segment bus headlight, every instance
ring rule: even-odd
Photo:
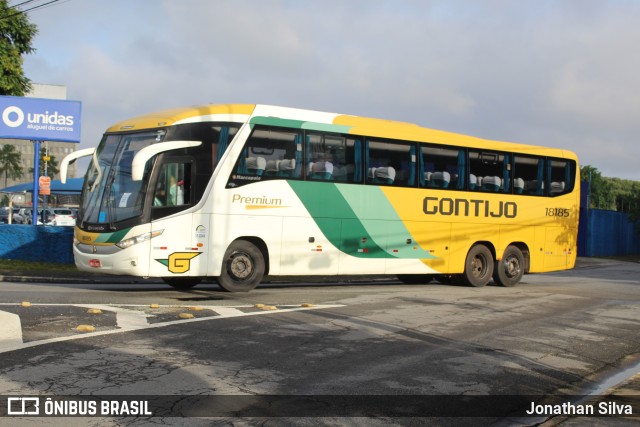
[[[126,239],[116,243],[116,246],[123,249],[133,246],[133,245],[147,241],[154,237],[158,236],[164,232],[162,230],[155,231],[146,233]]]

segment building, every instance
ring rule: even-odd
[[[33,173],[29,171],[34,168],[34,146],[33,141],[13,139],[0,139],[0,146],[7,144],[13,145],[21,156],[21,163],[23,171],[22,177],[18,179],[8,179],[6,185],[7,187],[22,183],[33,182]],[[50,85],[33,83],[31,92],[26,97],[67,100],[67,90],[66,86],[60,85]],[[41,148],[47,150],[48,155],[53,157],[59,165],[61,160],[68,154],[74,152],[78,144],[70,142],[62,142],[46,141],[41,143]],[[72,164],[69,168],[68,177],[76,177],[76,165]],[[0,188],[5,187],[4,177],[2,177],[0,184]],[[59,179],[59,173],[54,176],[48,175],[53,179]]]

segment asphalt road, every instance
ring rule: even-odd
[[[9,396],[33,396],[74,399],[79,396],[137,396],[149,402],[153,415],[91,418],[0,417],[0,425],[256,425],[424,425],[533,425],[547,420],[548,425],[577,422],[543,415],[523,419],[519,403],[550,397],[605,393],[604,385],[622,381],[640,369],[640,263],[592,260],[571,271],[526,276],[521,284],[512,288],[493,286],[474,288],[438,284],[406,285],[385,281],[353,281],[349,283],[270,283],[246,294],[223,293],[214,284],[205,284],[183,293],[158,283],[0,283],[0,409],[7,410]],[[636,425],[640,408],[631,400],[632,417],[624,414],[605,419],[623,425]],[[92,326],[95,331],[77,332],[78,325]],[[519,409],[503,414],[499,407]],[[87,312],[91,308],[100,309],[99,315]],[[377,418],[350,418],[357,415]]]

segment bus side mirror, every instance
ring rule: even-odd
[[[61,162],[60,167],[60,180],[62,184],[66,183],[68,168],[69,165],[79,158],[89,156],[95,152],[96,148],[92,148],[86,149],[76,151],[64,157]]]
[[[155,144],[146,147],[137,152],[132,162],[132,181],[140,181],[143,176],[146,163],[152,157],[162,152],[183,148],[195,147],[201,145],[203,141],[189,141],[180,140],[176,141],[172,141]]]

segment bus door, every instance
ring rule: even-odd
[[[151,240],[150,257],[150,276],[199,276],[206,270],[206,257],[199,257],[203,249],[203,239],[198,239],[198,233],[205,234],[209,224],[195,224],[194,222],[203,222],[199,219],[194,219],[193,214],[183,213],[195,204],[193,186],[195,179],[195,159],[188,156],[175,157],[164,155],[155,169],[150,188],[153,193],[151,213],[151,231],[161,233]],[[199,225],[201,230],[196,230]]]

